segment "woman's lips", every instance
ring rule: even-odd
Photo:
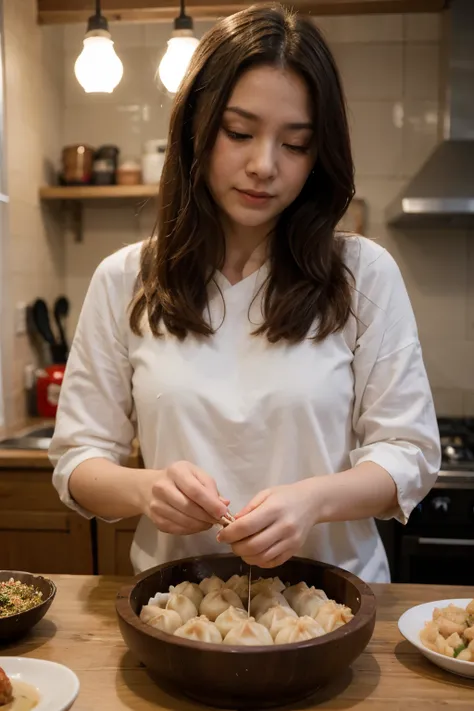
[[[268,193],[263,192],[251,191],[253,190],[248,191],[236,189],[237,192],[243,202],[248,205],[257,206],[263,206],[269,203],[274,197],[274,196]]]

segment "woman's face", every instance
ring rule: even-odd
[[[235,229],[243,228],[271,230],[283,210],[293,202],[302,189],[314,164],[313,135],[310,99],[306,85],[302,78],[292,71],[269,66],[262,66],[247,71],[238,81],[225,109],[221,126],[211,154],[208,177],[209,188],[225,220]]]

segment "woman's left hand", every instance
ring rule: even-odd
[[[303,545],[311,529],[316,522],[315,480],[311,478],[293,484],[274,487],[261,492],[241,511],[236,516],[236,520],[218,533],[218,541],[230,544],[234,553],[251,565],[256,565],[263,568],[270,568],[280,565],[293,556]]]

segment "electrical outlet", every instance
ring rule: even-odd
[[[27,330],[27,304],[24,302],[17,302],[15,309],[15,331],[16,335],[22,335],[26,334]]]

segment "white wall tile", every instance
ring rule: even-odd
[[[435,44],[418,44],[408,43],[405,48],[404,93],[405,97],[418,100],[438,100],[439,95],[440,55],[439,45]]]
[[[468,256],[467,260],[468,282],[467,298],[468,302],[467,321],[467,336],[469,340],[474,341],[474,229],[467,232],[467,238]]]
[[[430,340],[444,338],[456,342],[466,340],[467,288],[468,278],[466,233],[457,231],[429,230],[392,230],[381,227],[380,232],[383,244],[395,258],[401,269],[415,313],[421,338]]]
[[[391,177],[400,175],[401,171],[402,149],[402,129],[397,127],[394,114],[395,104],[391,102],[369,102],[351,101],[349,108],[349,116],[356,169],[359,176],[364,177],[368,176]]]
[[[419,101],[415,99],[405,99],[403,106],[403,156],[402,171],[404,176],[411,176],[422,166],[439,142],[439,126],[440,116],[438,103],[434,101]]]
[[[425,363],[431,386],[435,388],[441,387],[451,390],[474,391],[474,369],[472,365],[474,361],[474,343],[469,341],[448,339],[441,334],[438,339],[426,338],[421,338]]]
[[[64,140],[65,145],[83,142],[95,148],[107,143],[117,145],[121,151],[121,157],[139,157],[142,152],[142,135],[141,131],[142,117],[142,108],[141,104],[131,105],[101,105],[93,104],[89,106],[70,106],[65,109]]]
[[[406,179],[393,177],[377,178],[364,177],[356,173],[356,192],[357,196],[366,200],[368,208],[368,214],[369,228],[373,228],[373,235],[377,235],[378,228],[385,224],[385,209],[399,194],[406,184]]]
[[[347,43],[334,46],[335,58],[342,75],[345,92],[349,100],[381,100],[398,99],[402,97],[403,77],[403,48],[401,44],[365,44]]]
[[[429,41],[436,42],[440,39],[441,29],[441,13],[412,13],[404,16],[404,35],[406,40],[411,41],[417,41],[424,42]]]
[[[437,387],[432,388],[432,392],[435,408],[438,416],[451,417],[462,416],[465,412],[464,390],[460,389],[452,389]]]

